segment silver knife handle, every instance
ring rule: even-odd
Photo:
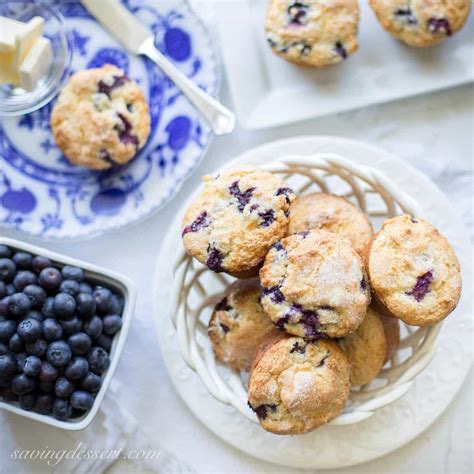
[[[201,113],[208,122],[216,135],[223,135],[232,132],[235,127],[235,115],[211,96],[204,91],[189,79],[168,60],[154,45],[154,39],[151,37],[144,42],[140,48],[140,53],[146,56],[158,65],[166,75],[170,78],[189,100]]]

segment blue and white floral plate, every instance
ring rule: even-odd
[[[56,0],[50,2],[58,8],[66,18],[70,43],[74,48],[72,71],[99,66],[106,63],[116,64],[140,84],[148,98],[152,120],[152,130],[149,141],[134,160],[124,167],[106,172],[97,172],[71,165],[55,145],[49,123],[50,114],[54,101],[36,112],[19,117],[4,118],[0,124],[0,225],[8,226],[37,237],[52,239],[70,239],[87,238],[137,222],[153,213],[171,199],[202,158],[212,137],[211,130],[185,98],[154,64],[146,59],[127,54],[116,40],[90,16],[78,1],[66,2]],[[160,2],[153,0],[123,0],[124,4],[156,33],[156,45],[183,71],[205,90],[215,95],[218,89],[219,75],[216,54],[207,30],[184,1]]]

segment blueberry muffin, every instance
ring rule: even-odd
[[[400,342],[400,330],[399,319],[390,317],[381,313],[378,313],[383,326],[384,331],[387,345],[387,351],[386,355],[385,362],[392,358],[396,351]]]
[[[270,0],[265,26],[267,41],[274,52],[285,59],[300,66],[313,67],[323,67],[340,62],[356,51],[358,47],[357,37],[359,18],[359,9],[357,0],[336,0],[332,1],[314,0],[295,1],[291,0]]]
[[[301,434],[306,433],[326,423],[341,413],[349,397],[350,385],[349,380],[350,366],[345,355],[335,342],[323,340],[310,342],[298,337],[286,337],[266,346],[258,352],[252,367],[248,388],[248,398],[250,406],[256,414],[261,425],[264,429],[276,434]]]
[[[387,355],[387,349],[388,345],[383,324],[379,316],[373,309],[369,308],[364,320],[357,330],[351,333],[338,341],[345,353],[351,365],[350,380],[352,386],[358,386],[367,384],[376,377],[384,365]]]
[[[383,28],[397,39],[412,47],[428,47],[438,44],[462,28],[469,15],[471,0],[370,0],[370,4]]]
[[[353,246],[358,252],[362,251],[370,240],[373,234],[372,226],[368,217],[360,209],[343,197],[322,193],[314,193],[297,198],[291,207],[289,229],[289,235],[308,230],[317,229],[323,229],[345,237],[350,240]]]
[[[438,323],[452,312],[458,303],[461,293],[461,279],[460,266],[454,251],[445,237],[440,234],[438,230],[424,220],[404,215],[387,220],[368,246],[365,252],[366,266],[376,301],[389,315],[398,318],[411,325],[428,326]]]
[[[148,104],[143,93],[137,84],[126,76],[122,70],[112,65],[106,65],[100,68],[88,69],[74,74],[61,92],[51,115],[51,127],[57,145],[69,160],[74,164],[97,170],[105,170],[128,163],[145,144],[150,133],[150,116]]]
[[[315,339],[327,336],[332,337],[342,337],[357,329],[364,319],[370,300],[370,291],[361,258],[347,239],[323,230],[312,230],[286,237],[274,245],[267,255],[263,266],[260,272],[263,309],[279,328],[284,329],[291,334],[311,339]]]
[[[252,166],[243,166],[235,169],[228,170],[215,177],[208,176],[204,177],[204,190],[188,208],[183,219],[182,232],[183,242],[186,252],[215,272],[226,272],[238,277],[256,276],[258,268],[272,244],[286,235],[288,227],[289,206],[296,196],[283,181],[271,173]]]
[[[263,311],[260,301],[260,289],[259,280],[239,280],[229,287],[224,298],[216,305],[210,321],[208,331],[217,359],[237,370],[250,370],[257,347],[268,338],[280,333]]]

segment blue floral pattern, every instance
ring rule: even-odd
[[[108,230],[117,229],[145,218],[172,198],[203,156],[212,137],[211,130],[171,81],[149,60],[128,55],[114,38],[92,19],[79,2],[63,2],[59,0],[50,0],[67,18],[69,43],[74,49],[72,72],[109,63],[117,65],[141,85],[147,95],[152,119],[152,131],[147,144],[127,166],[105,172],[97,172],[71,165],[56,146],[50,128],[51,103],[39,110],[24,116],[5,119],[0,123],[0,224],[40,237],[61,239],[90,237]],[[219,78],[215,55],[208,33],[185,2],[177,1],[177,6],[170,10],[161,9],[155,0],[123,0],[124,4],[155,33],[157,47],[201,87],[212,94],[217,92]]]

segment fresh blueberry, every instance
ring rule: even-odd
[[[11,338],[16,331],[17,326],[15,322],[11,320],[5,320],[7,321],[0,322],[0,341],[3,342],[8,343]]]
[[[27,270],[22,270],[17,273],[14,278],[13,283],[17,291],[22,292],[28,285],[36,285],[38,282],[36,275],[32,272]]]
[[[11,386],[12,390],[18,395],[23,395],[32,391],[36,388],[37,383],[35,379],[23,373],[18,375],[17,375],[12,379]]]
[[[42,414],[47,414],[51,413],[53,401],[53,396],[48,393],[44,393],[46,394],[41,394],[37,395],[36,401],[34,406],[34,410]]]
[[[101,347],[109,353],[112,345],[112,338],[104,334],[103,334],[95,341],[97,345]]]
[[[53,382],[58,378],[59,374],[59,370],[49,363],[45,361],[43,361],[41,367],[41,369],[39,375],[39,380],[43,382]]]
[[[77,292],[78,294],[80,289],[80,285],[77,281],[69,279],[71,280],[63,280],[59,288],[59,292],[64,293],[66,293],[72,296],[76,296]]]
[[[2,281],[0,281],[0,299],[3,299],[6,295],[7,297],[7,293],[6,284]]]
[[[5,245],[1,244],[0,247],[0,258],[10,258],[11,256],[11,252],[9,248]]]
[[[42,364],[42,363],[41,359],[35,356],[28,356],[25,361],[23,368],[23,372],[27,375],[33,377],[34,377],[38,376],[41,370]]]
[[[48,346],[46,355],[47,359],[53,366],[58,367],[62,367],[66,366],[72,357],[72,353],[70,348],[65,341],[55,341]]]
[[[114,294],[113,294],[111,298],[111,300],[109,308],[110,313],[115,314],[121,315],[123,310],[124,305],[124,301],[122,297],[120,295]]]
[[[34,342],[27,342],[25,345],[26,352],[30,355],[34,355],[41,358],[46,354],[47,349],[48,345],[46,341],[43,339],[39,339]]]
[[[95,300],[91,294],[87,293],[79,293],[76,297],[77,311],[80,316],[84,318],[88,318],[92,317],[95,313],[97,309],[97,305]]]
[[[63,329],[65,335],[68,336],[78,332],[82,331],[83,327],[83,322],[78,316],[74,316],[73,318],[66,320],[62,320],[61,319],[60,324]]]
[[[93,316],[91,319],[87,320],[84,326],[84,329],[85,333],[89,335],[92,339],[96,339],[102,334],[103,328],[103,323],[101,319],[97,316]]]
[[[41,286],[31,284],[23,288],[23,293],[30,298],[32,308],[41,308],[46,300],[46,293]]]
[[[107,313],[109,310],[112,294],[112,293],[109,289],[101,287],[96,287],[93,293],[94,299],[97,305],[98,310],[103,313]]]
[[[8,378],[13,376],[17,370],[17,366],[15,357],[11,354],[0,355],[0,377]]]
[[[53,402],[52,408],[52,412],[55,418],[62,420],[66,420],[70,417],[72,413],[72,409],[68,401],[60,398],[55,398]]]
[[[7,317],[9,313],[8,302],[8,297],[1,299],[0,302],[0,322],[4,321],[6,317]]]
[[[19,353],[23,351],[24,351],[24,343],[18,333],[15,333],[10,340],[8,346],[10,351],[14,353]]]
[[[91,372],[101,375],[109,366],[110,362],[109,356],[105,350],[98,346],[92,348],[87,357],[89,365]]]
[[[33,319],[39,321],[40,323],[43,322],[44,318],[42,314],[37,311],[32,310],[28,312],[24,319]]]
[[[24,365],[27,357],[28,357],[28,354],[26,352],[22,352],[15,355],[16,366],[17,368],[17,372],[23,372]]]
[[[0,281],[9,282],[14,278],[16,271],[16,266],[12,259],[7,258],[3,258],[1,259],[0,260]]]
[[[92,288],[89,284],[82,282],[84,283],[80,283],[80,291],[78,292],[83,293],[92,294]]]
[[[45,318],[55,318],[54,307],[54,297],[48,297],[43,305],[41,312]]]
[[[75,408],[84,411],[88,411],[92,408],[94,401],[94,397],[88,392],[79,390],[74,392],[71,396],[70,401],[71,405]]]
[[[40,390],[45,393],[50,393],[54,392],[54,388],[55,384],[54,382],[47,382],[40,380],[38,385]]]
[[[118,332],[121,329],[122,325],[122,320],[120,316],[116,314],[111,314],[106,316],[105,316],[102,321],[103,321],[103,332],[107,335],[112,336]]]
[[[55,319],[50,318],[43,320],[43,326],[42,328],[43,332],[43,336],[47,342],[52,342],[61,339],[63,335],[63,329],[61,325]]]
[[[18,400],[18,394],[17,396],[9,386],[1,391],[0,390],[0,394],[5,401],[10,402],[17,402]]]
[[[39,275],[39,280],[40,284],[44,289],[49,290],[56,290],[60,285],[62,281],[62,276],[58,269],[52,267],[49,267],[42,269]]]
[[[36,397],[37,397],[35,393],[30,392],[19,396],[19,399],[20,407],[25,410],[32,410],[36,402]]]
[[[39,274],[43,269],[50,267],[52,263],[48,258],[40,256],[35,256],[32,261],[32,265],[33,271],[34,271]]]
[[[75,385],[65,377],[60,377],[56,380],[55,385],[55,393],[57,397],[63,398],[67,398],[72,394],[75,389]]]
[[[89,367],[88,363],[86,359],[82,357],[74,357],[69,363],[66,367],[65,372],[66,377],[71,380],[77,380],[82,378],[86,376],[89,371]]]
[[[17,292],[17,291],[13,283],[10,283],[5,286],[7,297],[10,296],[11,296]]]
[[[84,279],[84,271],[80,268],[72,266],[67,265],[62,268],[62,275],[65,280],[73,280],[79,283],[81,283]]]
[[[12,259],[15,263],[18,269],[23,270],[28,270],[32,268],[32,264],[33,256],[29,253],[20,251],[20,252],[15,253]]]
[[[23,341],[28,342],[33,342],[40,338],[42,333],[42,324],[38,321],[34,319],[25,319],[19,323],[17,328],[17,332]]]
[[[54,297],[54,301],[53,306],[55,316],[59,319],[67,319],[71,318],[74,313],[76,309],[76,302],[74,297],[69,294],[65,293],[59,293]]]
[[[91,337],[90,339],[89,335],[83,332],[77,332],[69,337],[67,341],[74,355],[83,356],[87,354],[91,348],[92,344]]]
[[[82,379],[81,383],[81,387],[91,393],[94,394],[99,391],[102,381],[101,377],[94,373],[90,372]]]
[[[3,355],[7,354],[9,352],[9,348],[8,347],[5,343],[1,342],[0,343],[0,356]]]
[[[30,300],[28,296],[22,293],[15,293],[14,295],[10,296],[8,302],[8,306],[9,314],[15,317],[20,317],[24,316],[29,312],[31,308],[31,304]]]

